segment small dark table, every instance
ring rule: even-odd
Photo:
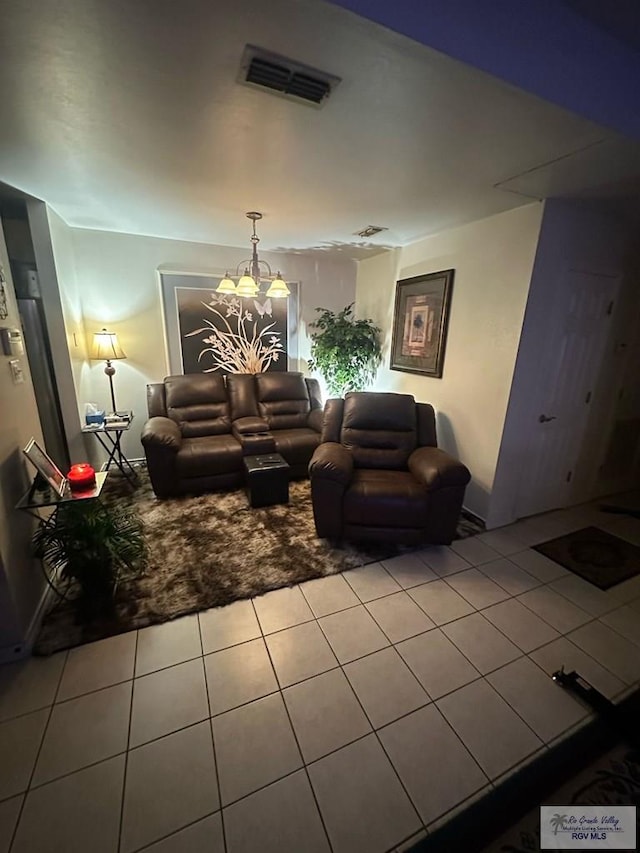
[[[279,504],[286,504],[289,500],[289,473],[290,467],[280,454],[273,453],[260,455],[246,456],[243,461],[248,494],[251,507],[255,508]]]

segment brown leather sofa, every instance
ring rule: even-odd
[[[428,543],[450,544],[454,537],[466,487],[471,475],[464,465],[437,447],[435,417],[432,405],[415,402],[413,395],[361,392],[347,394],[345,399],[330,399],[325,406],[322,442],[315,452],[309,466],[314,517],[318,536],[337,541],[341,539],[391,541],[408,544]]]
[[[243,456],[273,452],[279,452],[289,464],[291,477],[307,476],[309,461],[320,440],[322,417],[322,405],[317,381],[293,372],[276,372],[253,375],[233,374],[226,377],[219,374],[194,374],[166,377],[164,382],[147,385],[149,419],[144,425],[141,437],[153,490],[157,496],[164,497],[237,487],[244,482]]]

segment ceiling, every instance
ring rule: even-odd
[[[244,211],[261,210],[265,217],[258,229],[263,249],[341,253],[355,258],[384,247],[403,245],[431,233],[551,195],[620,195],[640,176],[640,155],[637,144],[340,8],[317,0],[134,0],[63,0],[44,4],[38,0],[3,0],[0,10],[0,180],[48,202],[70,225],[226,245],[247,246],[250,227]],[[321,110],[239,84],[241,55],[249,42],[342,78]],[[389,229],[366,241],[353,235],[369,224]]]

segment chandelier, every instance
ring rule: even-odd
[[[256,222],[264,217],[261,213],[254,211],[246,212],[246,217],[253,221],[253,232],[251,236],[252,248],[252,257],[238,264],[236,271],[237,285],[231,277],[228,270],[216,289],[216,293],[231,294],[242,297],[254,297],[260,294],[261,280],[264,278],[272,283],[266,292],[266,297],[285,298],[290,295],[290,291],[279,270],[274,277],[268,262],[258,259],[257,246],[260,240],[256,233]],[[261,265],[265,267],[268,272],[265,277],[261,272]],[[244,266],[244,272],[240,278],[240,271]]]

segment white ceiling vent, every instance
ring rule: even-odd
[[[288,98],[321,107],[340,80],[339,78],[279,55],[251,45],[247,45],[243,55],[239,80],[246,84],[264,89]]]
[[[353,235],[364,238],[368,238],[388,229],[387,227],[370,225],[357,232]]]

